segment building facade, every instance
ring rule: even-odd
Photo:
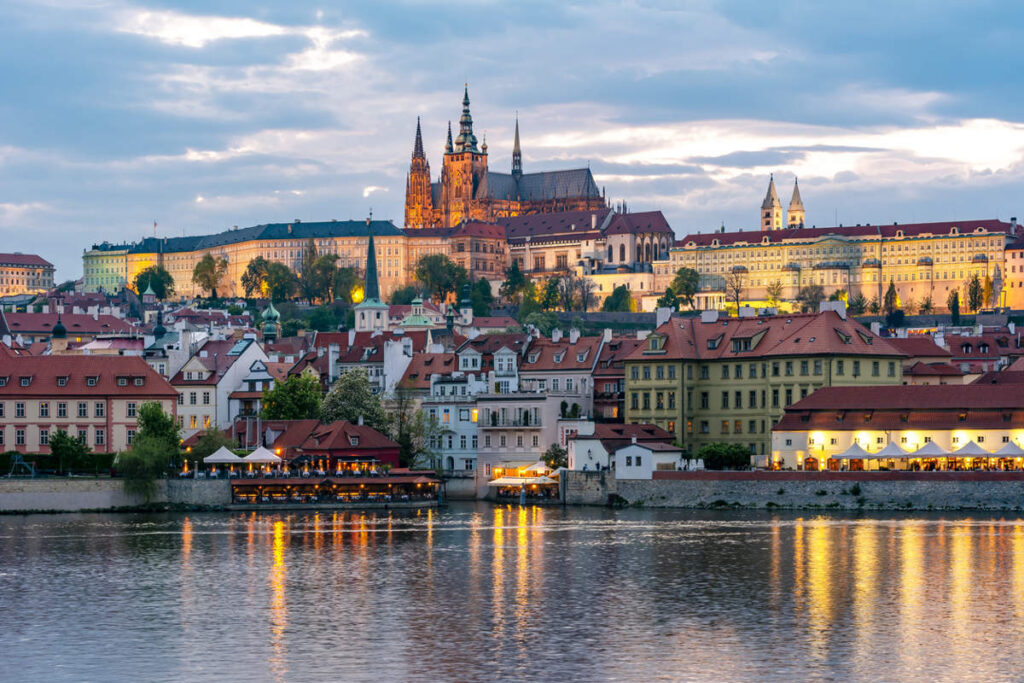
[[[23,294],[36,294],[46,292],[54,288],[54,265],[37,255],[18,253],[0,253],[0,296]]]

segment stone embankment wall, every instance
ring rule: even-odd
[[[444,478],[445,484],[445,494],[447,500],[475,500],[477,496],[476,493],[476,480],[473,472],[466,473],[446,474]]]
[[[140,498],[124,494],[122,479],[41,478],[37,479],[0,479],[0,512],[11,512],[105,510],[141,506],[144,501]],[[205,506],[217,506],[231,504],[230,483],[225,480],[172,480],[158,482],[156,496],[152,502],[157,503]]]
[[[967,509],[999,510],[1024,509],[1024,473],[976,472],[952,473],[907,473],[717,472],[673,473],[658,473],[655,480],[618,480],[605,487],[605,492],[616,493],[622,503],[653,507],[698,508],[826,509],[859,510],[863,509],[916,510]],[[591,473],[566,473],[566,504],[605,504],[599,492],[588,490],[586,486],[596,486]]]
[[[610,496],[614,496],[618,490],[614,472],[610,471],[586,471],[567,471],[562,473],[560,484],[562,488],[561,493],[562,498],[567,504],[582,505],[608,505],[610,501]]]

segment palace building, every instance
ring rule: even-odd
[[[467,87],[464,96],[458,136],[453,140],[450,122],[440,177],[432,182],[429,163],[424,152],[420,123],[418,119],[406,191],[405,214],[405,227],[412,230],[439,227],[451,227],[468,220],[490,222],[502,217],[579,210],[598,210],[607,205],[588,168],[530,173],[524,173],[520,143],[518,118],[515,125],[515,134],[510,173],[493,172],[488,166],[488,149],[485,139],[480,146],[474,133]]]

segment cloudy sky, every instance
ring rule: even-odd
[[[458,120],[463,83],[468,80],[477,135],[487,134],[492,169],[509,168],[513,117],[519,112],[526,171],[589,165],[612,200],[625,199],[632,210],[661,209],[679,235],[718,227],[755,228],[769,173],[774,172],[785,203],[797,175],[811,224],[1024,217],[1024,119],[1019,75],[1024,69],[1024,7],[986,0],[827,3],[780,0],[587,2],[341,2],[5,0],[0,8],[0,250],[38,252],[57,264],[59,279],[81,276],[81,250],[96,241],[132,240],[148,234],[199,234],[261,222],[361,218],[368,213],[402,222],[405,179],[417,115],[422,117],[428,160],[438,174],[448,119]]]

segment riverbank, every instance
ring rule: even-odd
[[[1024,472],[715,472],[656,472],[654,480],[616,480],[614,473],[564,472],[563,496],[567,505],[603,505],[614,504],[646,507],[704,509],[721,508],[815,510],[994,510],[1024,510]]]

